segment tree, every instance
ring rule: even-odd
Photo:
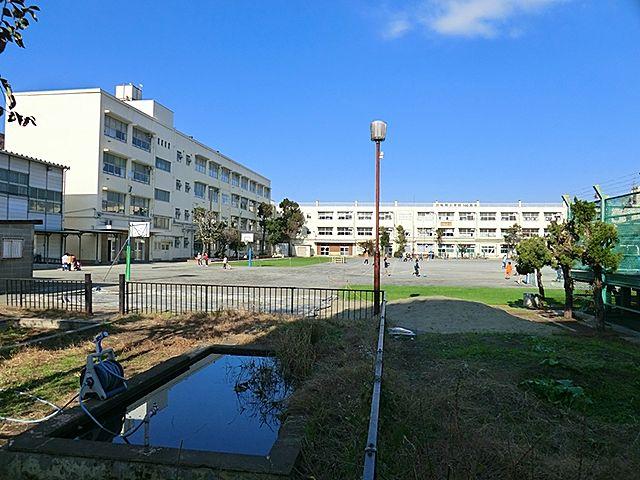
[[[582,251],[580,257],[583,265],[590,267],[594,275],[593,284],[593,295],[596,312],[596,326],[599,331],[604,331],[605,307],[603,297],[603,273],[617,270],[622,256],[614,251],[618,238],[617,230],[615,225],[596,220],[596,211],[595,206],[592,202],[581,201],[576,199],[571,206],[571,213],[575,221],[581,240]]]
[[[379,230],[379,246],[382,253],[382,255],[386,255],[387,250],[391,243],[389,231],[384,227],[380,227]]]
[[[373,256],[374,254],[374,241],[375,240],[371,239],[370,240],[366,240],[358,243],[358,246],[363,249],[363,253],[367,253],[368,255]]]
[[[442,248],[443,243],[444,229],[442,228],[437,228],[436,231],[436,241],[438,248],[438,255],[440,255]]]
[[[277,224],[281,230],[281,234],[283,238],[288,244],[290,257],[292,250],[292,242],[299,234],[305,222],[305,218],[297,202],[285,198],[279,203],[280,212],[279,221]]]
[[[30,24],[29,17],[34,21],[37,21],[36,14],[39,10],[39,7],[35,5],[25,5],[25,0],[4,0],[2,6],[2,11],[0,15],[0,53],[3,53],[9,43],[12,43],[21,48],[25,48],[22,33]],[[8,112],[8,122],[18,122],[21,126],[36,125],[34,116],[26,116],[15,110],[17,102],[13,94],[12,88],[8,80],[0,76],[0,89],[4,92],[4,96],[6,100],[5,107],[0,107],[0,116]]]
[[[406,247],[407,239],[407,233],[402,225],[397,225],[396,230],[396,243],[397,245],[396,256],[401,257],[404,253]]]
[[[549,225],[547,235],[545,239],[552,258],[551,265],[555,268],[561,268],[563,275],[563,283],[565,295],[564,318],[569,319],[573,318],[573,311],[574,299],[573,295],[574,289],[574,281],[570,274],[571,269],[574,263],[580,258],[582,250],[578,244],[579,238],[575,223],[572,219],[559,222],[554,221]]]
[[[217,221],[216,217],[216,213],[201,207],[197,207],[193,209],[193,219],[196,229],[195,236],[202,244],[204,251],[211,252],[212,246],[216,240]]]
[[[545,294],[542,278],[542,268],[547,265],[551,265],[553,261],[551,253],[547,246],[546,241],[540,237],[536,236],[521,240],[516,247],[516,267],[518,272],[522,274],[528,274],[535,273],[536,275],[540,297],[544,300]]]
[[[223,236],[225,244],[225,248],[227,246],[234,251],[236,258],[239,257],[239,250],[245,245],[241,240],[241,235],[240,231],[236,228],[232,227],[226,227],[223,231]]]
[[[267,202],[262,202],[258,207],[257,213],[259,218],[259,224],[261,228],[260,254],[263,255],[265,254],[265,246],[267,234],[268,221],[273,217],[274,213],[274,208],[272,204]]]
[[[507,247],[508,251],[508,255],[513,253],[514,250],[518,244],[522,239],[522,228],[518,224],[514,224],[514,225],[504,230],[504,241]]]
[[[464,256],[467,252],[468,250],[468,246],[464,244],[459,244],[457,247],[461,258],[464,258]]]
[[[272,246],[286,241],[284,234],[283,219],[278,217],[268,219],[266,224],[267,236],[267,243]]]

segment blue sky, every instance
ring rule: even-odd
[[[12,48],[3,54],[3,72],[18,90],[99,87],[111,92],[117,82],[143,83],[145,97],[158,100],[175,111],[176,127],[272,178],[274,200],[286,196],[299,201],[373,199],[373,147],[368,137],[368,123],[378,117],[389,123],[388,139],[384,144],[382,196],[385,201],[418,201],[558,201],[560,193],[580,191],[597,181],[610,180],[612,187],[639,170],[640,134],[640,2],[634,0],[536,0],[290,1],[107,1],[42,0],[40,21],[26,32],[27,50]]]

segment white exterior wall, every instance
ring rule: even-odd
[[[248,219],[247,227],[242,231],[257,231],[257,213],[231,206],[231,195],[235,194],[255,202],[255,211],[259,202],[270,201],[268,196],[261,196],[237,186],[222,181],[220,171],[217,179],[209,176],[208,169],[203,173],[196,171],[196,155],[238,174],[271,190],[270,180],[234,161],[215,150],[176,130],[173,126],[173,112],[152,100],[121,100],[99,89],[50,91],[16,93],[22,111],[35,116],[37,125],[23,129],[12,123],[5,123],[7,148],[29,154],[42,156],[71,167],[66,176],[65,207],[65,228],[103,234],[98,245],[85,235],[82,239],[82,252],[87,260],[106,261],[106,236],[109,232],[125,234],[130,221],[152,221],[152,236],[147,242],[150,249],[146,257],[150,260],[168,260],[191,257],[193,250],[193,234],[192,211],[195,206],[215,209],[221,219],[230,223],[233,217]],[[125,194],[125,214],[103,211],[102,196],[109,191]],[[104,151],[127,160],[124,177],[103,172],[103,159]],[[126,123],[127,142],[105,135],[105,119],[107,115]],[[132,195],[150,199],[150,217],[146,218],[130,215],[129,208]],[[150,153],[132,143],[134,126],[152,135]],[[148,184],[133,180],[133,162],[150,167],[150,180]],[[153,215],[172,218],[169,230],[160,229],[153,226]],[[156,168],[156,156],[171,162],[171,173]],[[155,200],[155,188],[170,192],[170,202]],[[195,182],[204,183],[206,187],[204,200],[195,196]],[[208,187],[218,188],[218,202],[208,202]],[[229,204],[222,206],[222,192],[229,196]],[[181,191],[176,190],[176,179],[181,181]],[[174,243],[167,251],[166,244],[171,239]],[[182,152],[182,162],[177,161],[178,151]],[[185,211],[189,211],[190,219],[185,222]],[[186,182],[190,184],[190,192],[185,191]],[[176,209],[180,209],[180,219],[176,218]],[[187,154],[192,162],[187,165]]]
[[[390,229],[390,238],[395,252],[396,227],[401,224],[407,232],[406,252],[417,253],[438,252],[436,237],[436,229],[443,228],[452,235],[443,237],[442,243],[447,253],[453,258],[459,255],[458,244],[473,246],[473,256],[501,257],[504,251],[502,247],[504,230],[517,223],[531,235],[542,235],[550,222],[544,217],[566,219],[566,211],[563,203],[535,204],[527,204],[520,202],[510,204],[458,203],[454,202],[422,204],[403,204],[395,202],[381,204],[380,209],[381,217],[380,226]],[[353,245],[373,238],[375,225],[373,203],[350,203],[314,202],[300,205],[306,219],[307,234],[300,243],[310,246],[314,255],[320,255],[319,246],[328,244]],[[350,212],[351,219],[338,219],[339,212]],[[503,214],[511,213],[515,214],[515,220],[501,219]],[[482,212],[486,215],[495,214],[495,220],[481,219]],[[331,212],[332,219],[319,219],[324,212]],[[371,234],[358,232],[358,227],[371,229]],[[339,228],[350,229],[346,235],[339,235]],[[330,229],[331,234],[327,235],[320,234],[322,229]],[[529,216],[537,214],[537,220],[531,220]],[[387,211],[389,219],[383,217]],[[472,220],[465,219],[467,213]],[[363,219],[370,213],[370,219]],[[355,251],[362,252],[358,246]]]

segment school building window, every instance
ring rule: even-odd
[[[373,228],[371,227],[358,227],[357,230],[357,235],[360,236],[372,236],[373,234]]]
[[[318,212],[318,219],[321,220],[332,220],[333,218],[333,212],[321,211],[322,212]]]
[[[127,139],[127,124],[121,121],[109,116],[105,115],[104,134],[110,137],[126,143]]]
[[[153,224],[154,228],[166,230],[170,230],[170,221],[171,221],[170,217],[160,216],[154,216],[153,219]]]
[[[496,219],[496,212],[480,212],[480,221],[495,221]]]
[[[202,183],[196,182],[194,184],[194,195],[199,198],[203,198],[205,197],[206,185]]]
[[[360,220],[372,220],[373,212],[368,211],[364,211],[362,212],[358,212],[357,215],[357,219]]]
[[[472,212],[460,212],[459,215],[459,219],[462,221],[473,221],[475,218],[475,214]]]
[[[515,222],[517,218],[517,216],[515,212],[502,212],[501,215],[501,221],[504,221]]]
[[[171,172],[171,162],[168,161],[158,157],[156,157],[155,164],[157,169],[168,172]]]
[[[497,236],[497,232],[495,228],[481,228],[480,231],[480,236],[490,238],[495,237]]]
[[[348,211],[339,211],[338,210],[337,215],[338,220],[350,220],[354,217],[353,216],[352,212]]]
[[[133,126],[132,133],[132,144],[137,147],[143,150],[150,152],[151,140],[152,135]]]
[[[207,167],[207,161],[204,159],[196,158],[195,167],[195,171],[198,172],[202,173],[206,173]]]
[[[170,193],[171,192],[156,188],[154,197],[156,201],[170,202]]]
[[[352,235],[353,231],[354,230],[350,227],[338,227],[337,230],[337,235],[340,236],[348,236]]]
[[[104,173],[120,177],[124,177],[126,169],[126,159],[119,157],[107,152],[103,152],[103,173]]]
[[[125,212],[125,194],[123,193],[112,191],[103,192],[102,201],[102,210],[106,212],[122,214]]]
[[[150,200],[147,198],[135,196],[131,196],[130,201],[129,214],[134,216],[149,217],[149,210]]]
[[[2,258],[8,259],[23,258],[23,239],[5,238],[3,240],[2,254]]]

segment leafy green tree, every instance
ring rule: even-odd
[[[36,14],[40,9],[35,5],[25,5],[25,0],[4,0],[1,5],[2,9],[0,16],[0,53],[4,52],[8,44],[12,43],[21,48],[25,48],[22,33],[30,24],[30,20],[37,21]],[[36,124],[34,117],[24,115],[15,110],[17,103],[11,86],[9,82],[6,78],[0,76],[0,89],[3,91],[5,100],[5,107],[0,107],[0,116],[7,112],[9,122],[17,122],[22,126],[28,126],[30,123],[34,125]]]
[[[547,246],[550,252],[552,259],[551,265],[555,268],[560,268],[563,275],[563,284],[565,296],[564,314],[564,318],[569,319],[573,318],[574,294],[574,282],[570,273],[572,267],[575,263],[581,257],[582,249],[579,243],[579,235],[574,221],[571,219],[560,222],[552,221],[548,228],[548,232],[545,238]]]
[[[545,292],[542,280],[542,269],[544,266],[551,265],[553,261],[553,256],[547,246],[546,242],[543,238],[535,236],[521,240],[516,247],[516,263],[517,271],[522,274],[528,274],[535,273],[536,275],[540,297],[545,298]]]
[[[504,230],[504,242],[507,247],[508,251],[508,256],[513,254],[513,252],[518,244],[522,239],[522,229],[520,225],[514,223],[514,225]]]
[[[379,230],[379,244],[382,256],[386,255],[387,250],[391,243],[389,231],[384,227],[380,227]]]
[[[580,259],[584,265],[590,267],[594,275],[593,286],[593,295],[596,312],[596,326],[599,331],[604,331],[605,323],[605,307],[603,297],[603,273],[608,272],[614,272],[618,267],[622,256],[614,251],[618,238],[616,226],[596,219],[596,212],[595,205],[590,202],[575,200],[571,206],[571,213],[579,231],[582,250]]]
[[[292,241],[300,234],[305,222],[305,218],[297,202],[285,198],[279,203],[280,212],[279,221],[276,225],[280,228],[282,237],[288,244],[290,257],[292,250]]]
[[[467,252],[468,250],[468,246],[464,244],[459,244],[457,247],[461,258],[464,258],[464,256]]]
[[[406,246],[407,240],[407,233],[402,225],[396,225],[396,245],[397,247],[396,252],[396,257],[400,257],[404,254]]]
[[[257,212],[261,229],[260,255],[265,255],[265,249],[267,236],[268,224],[269,220],[274,216],[275,211],[274,206],[270,203],[266,202],[262,202],[258,207]]]
[[[266,226],[267,234],[267,243],[272,246],[282,243],[286,242],[286,238],[284,232],[283,219],[280,217],[275,217],[267,220]]]

